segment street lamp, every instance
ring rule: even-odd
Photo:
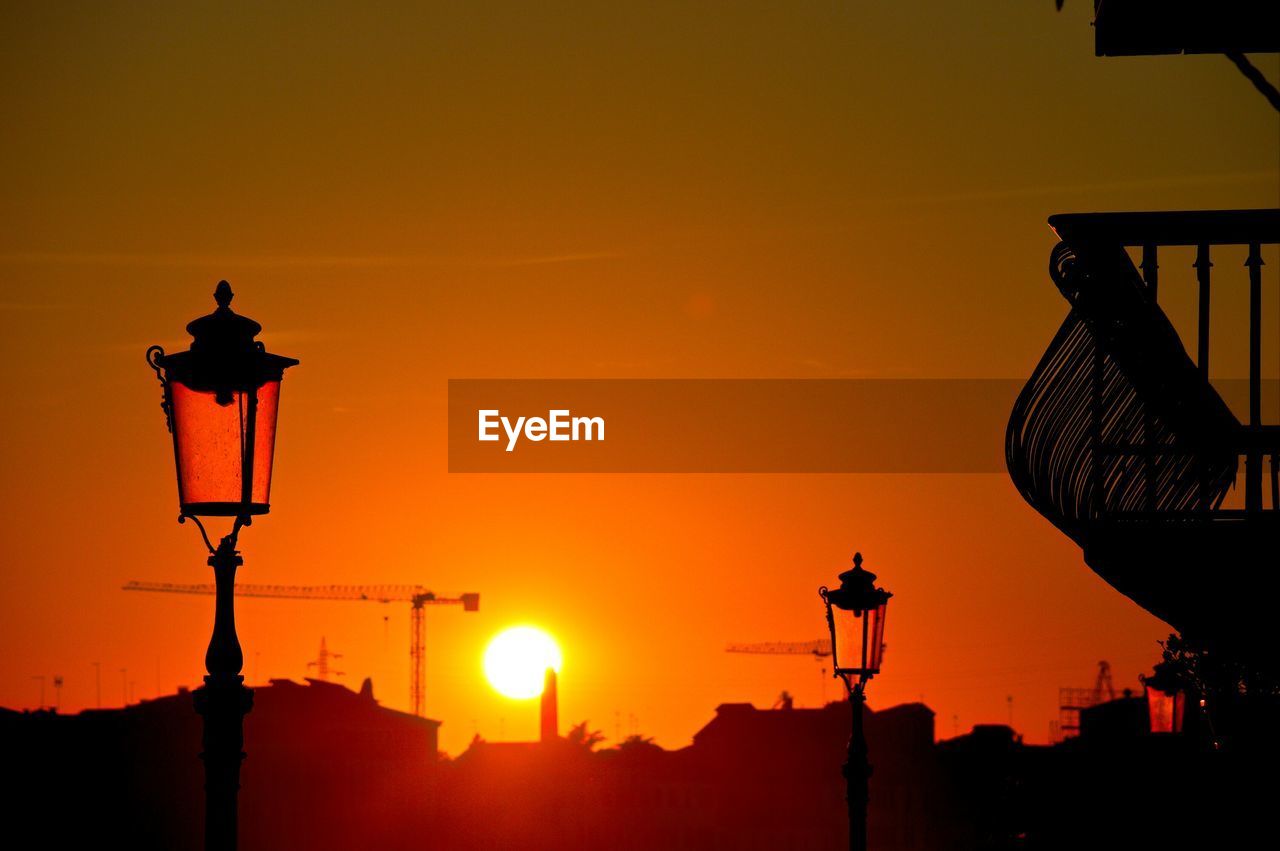
[[[1186,694],[1179,678],[1166,663],[1158,663],[1155,668],[1152,676],[1140,677],[1144,687],[1149,719],[1149,732],[1154,733],[1181,733],[1183,726]]]
[[[876,576],[862,568],[862,556],[857,552],[853,559],[854,568],[839,574],[840,585],[837,589],[820,588],[819,592],[826,608],[826,617],[831,639],[833,673],[845,683],[848,692],[852,719],[852,729],[843,773],[846,780],[849,827],[849,846],[852,851],[865,851],[867,844],[868,783],[871,770],[867,757],[863,725],[866,682],[879,672],[884,648],[883,637],[887,603],[892,594],[874,585]]]
[[[269,497],[280,385],[284,370],[299,361],[266,352],[264,345],[254,339],[261,330],[259,323],[233,312],[229,307],[233,294],[227,281],[220,282],[214,292],[217,310],[186,325],[193,339],[189,350],[168,355],[157,345],[146,350],[146,361],[156,372],[163,389],[162,407],[173,442],[180,510],[178,522],[193,519],[210,554],[207,563],[213,568],[216,590],[214,627],[204,662],[208,673],[194,695],[195,709],[204,718],[203,746],[206,798],[205,840],[207,849],[235,849],[237,838],[237,798],[243,742],[243,716],[252,708],[252,692],[243,685],[243,656],[234,625],[234,583],[236,570],[244,561],[235,547],[241,528],[269,510]],[[232,528],[214,547],[201,517],[232,517]]]

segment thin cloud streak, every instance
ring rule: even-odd
[[[217,267],[270,268],[311,267],[381,268],[400,267],[481,268],[505,268],[576,263],[618,258],[624,256],[615,252],[579,252],[492,259],[448,258],[408,255],[250,255],[101,253],[14,252],[0,255],[0,264],[19,265],[82,265],[161,268],[213,266]]]
[[[79,305],[43,303],[32,303],[0,302],[0,312],[26,312],[49,311],[65,311],[78,309]]]
[[[1139,189],[1172,188],[1191,186],[1213,186],[1228,183],[1251,183],[1269,180],[1280,180],[1280,171],[1256,171],[1213,174],[1161,177],[1137,180],[1014,187],[1002,189],[961,193],[912,196],[883,199],[875,203],[890,205],[903,205],[978,201],[1050,195],[1073,195]]]
[[[550,265],[555,264],[584,262],[622,258],[622,254],[611,252],[585,252],[543,256],[534,256],[486,261],[478,261],[473,265],[485,267],[508,267]]]

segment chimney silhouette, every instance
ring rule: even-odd
[[[557,675],[554,669],[549,667],[545,671],[544,687],[541,698],[541,741],[545,743],[555,741],[558,737]]]

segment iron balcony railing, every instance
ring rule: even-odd
[[[1050,273],[1072,310],[1019,398],[1009,424],[1006,447],[1010,475],[1029,502],[1078,541],[1093,521],[1127,518],[1244,517],[1276,511],[1280,503],[1280,425],[1263,421],[1263,248],[1280,244],[1280,210],[1236,210],[1232,211],[1070,214],[1053,216],[1048,221],[1061,240],[1051,254]],[[1249,287],[1247,415],[1242,422],[1209,380],[1211,288],[1238,282]],[[1196,356],[1193,361],[1159,302],[1159,269],[1165,255],[1183,253],[1194,271],[1197,291]],[[1243,274],[1231,276],[1221,267],[1214,276],[1214,259],[1244,250]],[[1244,461],[1243,505],[1235,508],[1225,503],[1235,487],[1241,457]]]

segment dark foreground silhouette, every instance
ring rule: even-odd
[[[848,704],[763,710],[744,704],[723,704],[689,747],[669,752],[637,736],[615,748],[593,750],[581,735],[540,743],[475,743],[455,760],[436,756],[437,722],[382,708],[367,688],[358,694],[334,683],[277,681],[256,691],[255,711],[247,717],[240,828],[244,849],[834,849],[844,847],[846,826],[840,767],[850,724]],[[870,810],[870,847],[877,849],[1236,847],[1260,825],[1277,792],[1273,746],[1264,744],[1212,752],[1196,729],[1193,711],[1184,735],[1150,735],[1143,698],[1125,698],[1083,711],[1080,737],[1053,747],[1024,745],[1008,727],[978,727],[971,734],[935,744],[933,712],[921,703],[866,713],[865,722],[874,774]],[[201,842],[202,812],[199,724],[186,693],[115,710],[74,714],[0,712],[0,741],[18,785],[4,797],[6,826],[49,847],[197,848]]]

